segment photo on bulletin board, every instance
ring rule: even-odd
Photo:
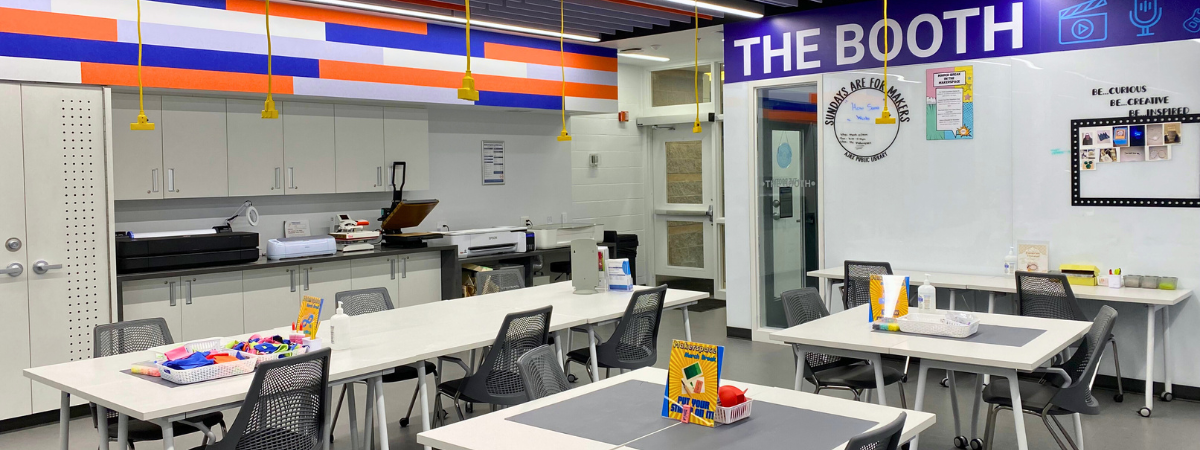
[[[1120,149],[1120,162],[1124,163],[1127,162],[1141,162],[1146,160],[1145,153],[1145,147],[1141,146],[1135,147],[1125,147]]]
[[[1146,145],[1151,146],[1158,146],[1164,144],[1164,129],[1163,124],[1150,124],[1146,126]]]
[[[1080,169],[1085,171],[1096,170],[1096,166],[1098,161],[1098,149],[1080,149]]]
[[[1095,149],[1113,147],[1114,132],[1112,127],[1090,127],[1086,128],[1081,128],[1079,139],[1081,149]]]
[[[1118,126],[1113,128],[1113,146],[1118,147],[1124,147],[1129,145],[1128,136],[1128,126]]]
[[[1164,124],[1164,144],[1181,144],[1181,132],[1182,124],[1178,122]]]
[[[1136,125],[1130,126],[1129,141],[1129,146],[1140,147],[1146,145],[1145,125]]]
[[[1146,149],[1146,161],[1169,161],[1171,158],[1171,146],[1162,145],[1164,146],[1151,146]]]
[[[974,139],[973,65],[941,68],[926,69],[926,102],[927,106],[926,123],[927,140]]]
[[[1106,148],[1099,150],[1100,154],[1099,158],[1099,162],[1104,163],[1113,163],[1120,162],[1120,154],[1117,148]]]

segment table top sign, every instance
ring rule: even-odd
[[[873,322],[881,318],[898,318],[908,314],[908,292],[909,280],[908,276],[886,275],[871,275],[869,289],[871,301],[870,316],[869,321]]]
[[[662,407],[662,417],[712,427],[718,402],[718,392],[724,348],[720,346],[679,340],[674,340],[672,344],[668,374]],[[685,409],[691,412],[687,420],[682,420]]]
[[[312,296],[307,296],[302,297],[296,323],[299,330],[309,337],[315,337],[320,324],[320,317],[323,304],[323,298]]]

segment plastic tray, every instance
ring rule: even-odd
[[[251,373],[255,370],[259,360],[256,356],[242,352],[235,352],[246,359],[184,370],[176,370],[158,364],[162,379],[177,384],[189,384]]]
[[[977,319],[969,325],[964,325],[953,323],[943,323],[944,314],[915,313],[911,311],[908,315],[898,318],[896,322],[902,332],[918,334],[959,338],[966,338],[978,332],[979,320]]]
[[[260,363],[269,361],[303,354],[307,352],[307,347],[300,345],[295,349],[289,351],[255,355]]]
[[[750,416],[752,408],[753,400],[748,397],[745,402],[731,407],[717,407],[714,416],[714,421],[719,424],[731,424]]]
[[[223,348],[222,342],[224,342],[226,338],[216,337],[182,343],[170,344],[151,348],[150,351],[154,352],[155,361],[159,362],[163,362],[167,361],[165,353],[180,347],[184,347],[187,351],[192,353],[200,351],[206,351],[221,348]]]

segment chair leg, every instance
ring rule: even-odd
[[[904,383],[895,383],[899,391],[899,396],[902,409],[908,409],[905,394]]]
[[[336,427],[340,413],[341,408],[346,395],[347,388],[343,383],[341,393],[334,409],[334,415],[331,424],[330,430],[330,434],[332,437],[333,431]],[[222,436],[225,436],[225,426],[222,422]]]
[[[1056,417],[1049,414],[1048,412],[1054,405],[1048,404],[1039,415],[1050,433],[1062,450],[1079,450],[1070,435],[1070,434]],[[1051,424],[1051,420],[1058,429],[1057,432]],[[1069,446],[1064,444],[1063,438]],[[1061,432],[1062,438],[1058,437]]]
[[[406,415],[402,421],[406,426],[409,422],[410,417],[411,419],[411,414],[414,408],[418,393],[419,393],[419,386],[415,386],[414,389],[413,395],[408,408]]]
[[[1124,392],[1122,382],[1121,370],[1120,368],[1118,351],[1115,339],[1110,338],[1109,343],[1110,343],[1113,355],[1113,360],[1118,390],[1118,401],[1123,401],[1123,396]]]
[[[1000,407],[995,405],[988,405],[988,412],[984,436],[984,450],[991,449],[995,430],[996,421]]]
[[[460,421],[465,420],[465,416],[463,413],[460,403],[459,396],[462,392],[457,392],[453,398],[453,402],[455,407],[456,413]]]

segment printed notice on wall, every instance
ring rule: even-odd
[[[973,117],[973,73],[972,66],[963,66],[945,68],[927,69],[927,91],[926,95],[927,109],[926,127],[928,140],[973,139],[974,134]]]
[[[505,170],[504,141],[482,141],[482,179],[483,185],[501,185],[505,184]]]

